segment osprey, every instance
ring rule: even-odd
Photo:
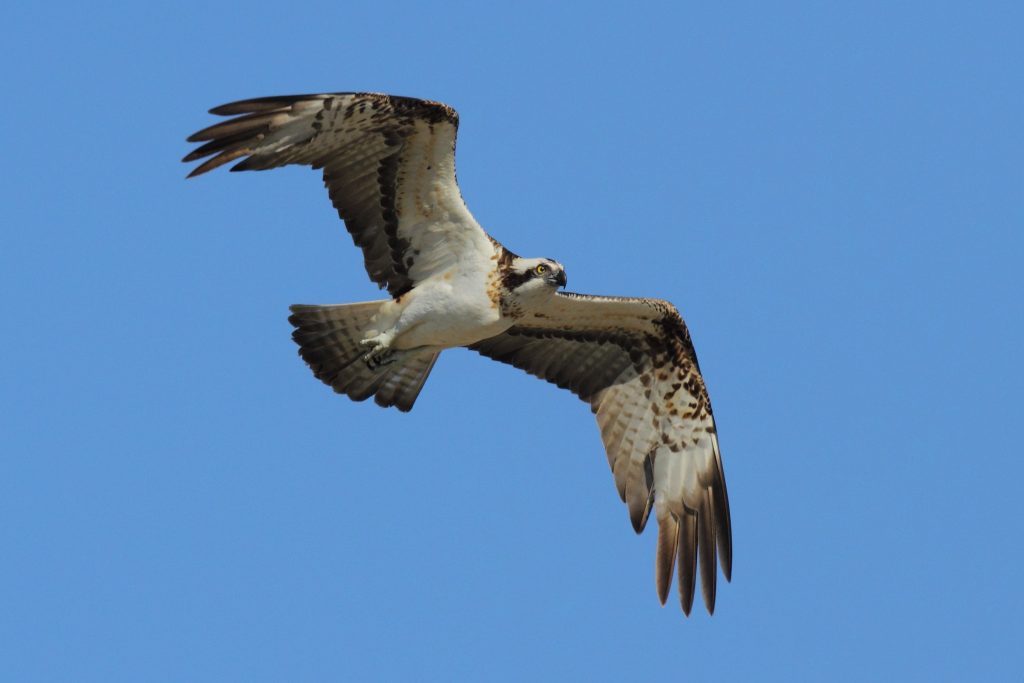
[[[187,141],[205,143],[184,157],[185,163],[210,157],[188,175],[196,176],[243,157],[230,171],[263,170],[295,163],[322,170],[329,196],[364,258],[369,277],[391,295],[387,300],[335,305],[294,305],[290,319],[300,354],[318,379],[358,402],[373,396],[378,405],[410,411],[440,352],[463,346],[569,390],[592,406],[619,494],[627,505],[634,530],[640,534],[653,507],[657,520],[656,589],[664,605],[678,563],[678,594],[683,612],[689,615],[693,603],[698,563],[705,606],[713,614],[718,563],[729,581],[732,556],[730,511],[712,409],[687,327],[673,304],[657,299],[594,296],[557,291],[568,282],[563,264],[548,258],[520,258],[484,232],[465,206],[456,180],[455,149],[458,114],[439,102],[369,93],[332,93],[243,100],[210,109],[211,114],[234,117],[193,134]]]

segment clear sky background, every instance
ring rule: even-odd
[[[1024,670],[1021,410],[1024,6],[1017,2],[683,3],[594,7],[522,3],[502,11],[476,3],[113,3],[104,1],[7,7],[0,33],[4,90],[0,287],[3,297],[0,374],[0,680],[14,681],[600,680],[1019,680]],[[670,298],[690,325],[718,420],[735,528],[734,582],[720,585],[716,615],[658,606],[653,583],[654,533],[635,536],[615,490],[590,409],[568,393],[464,350],[445,352],[411,414],[350,402],[313,379],[290,340],[287,305],[365,300],[378,295],[314,173],[300,168],[184,180],[185,136],[214,121],[207,108],[245,97],[333,90],[373,90],[443,100],[460,111],[459,178],[467,204],[485,227],[515,252],[563,260],[572,291]]]

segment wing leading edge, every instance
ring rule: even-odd
[[[184,157],[185,163],[207,158],[189,174],[191,178],[238,159],[231,171],[263,170],[291,164],[305,165],[321,170],[330,198],[357,246],[363,250],[366,269],[372,280],[398,298],[420,281],[453,265],[459,257],[474,252],[488,258],[494,248],[463,202],[455,174],[455,147],[459,115],[449,106],[432,101],[370,93],[333,93],[249,99],[211,108],[213,114],[233,117],[191,135],[188,141],[205,143]]]
[[[481,354],[513,366],[569,390],[589,403],[596,416],[619,494],[628,507],[634,529],[640,534],[653,507],[658,523],[656,586],[662,604],[667,600],[675,565],[679,564],[678,591],[683,612],[691,613],[699,560],[702,594],[709,613],[714,613],[718,564],[727,580],[731,578],[732,555],[731,524],[726,486],[711,407],[687,327],[672,304],[660,300],[605,297],[558,293],[547,307],[528,316],[507,332],[469,347]]]

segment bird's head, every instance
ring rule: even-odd
[[[514,257],[501,278],[506,291],[527,307],[533,302],[540,302],[552,295],[558,288],[566,285],[567,279],[564,267],[556,261],[546,258],[528,258]]]

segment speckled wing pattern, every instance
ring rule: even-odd
[[[728,581],[731,575],[732,547],[728,498],[711,406],[687,328],[673,305],[662,300],[604,297],[559,292],[545,308],[525,317],[506,332],[468,347],[486,356],[509,364],[570,391],[589,403],[596,416],[619,494],[628,507],[634,530],[642,532],[653,505],[658,523],[656,586],[662,604],[667,600],[675,565],[678,564],[678,591],[683,612],[691,613],[699,560],[702,591],[707,610],[713,614],[718,563]]]
[[[248,99],[212,108],[211,114],[234,117],[193,134],[188,141],[205,143],[182,159],[187,162],[208,158],[189,175],[198,175],[240,158],[231,171],[262,170],[290,164],[308,165],[321,170],[332,201],[357,246],[363,250],[366,268],[372,280],[398,298],[416,283],[451,266],[457,258],[478,252],[489,257],[492,250],[489,240],[463,203],[455,175],[455,144],[459,115],[451,108],[438,102],[372,93],[333,93]]]

